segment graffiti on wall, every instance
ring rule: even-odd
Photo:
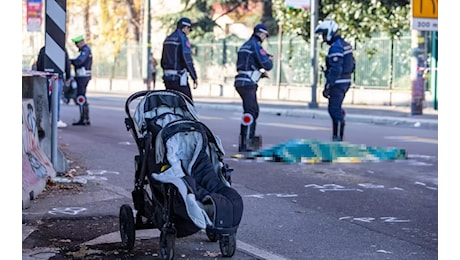
[[[41,180],[43,180],[50,176],[54,169],[50,160],[41,149],[38,134],[38,128],[35,111],[34,110],[33,100],[23,100],[23,113],[22,124],[23,128],[22,135],[23,156],[22,157],[23,170],[22,175],[23,189],[35,185]]]

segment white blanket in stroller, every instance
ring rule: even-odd
[[[205,210],[201,207],[201,203],[196,198],[192,190],[183,179],[184,176],[191,175],[193,164],[196,160],[202,148],[204,150],[202,136],[199,132],[180,132],[166,140],[166,147],[162,146],[161,134],[157,135],[156,146],[156,154],[157,162],[160,162],[166,150],[167,152],[166,156],[170,165],[168,169],[160,173],[152,173],[153,178],[163,183],[171,183],[177,188],[186,206],[187,213],[190,218],[198,228],[204,229],[212,223]]]

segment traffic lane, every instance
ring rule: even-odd
[[[364,259],[378,259],[384,255],[375,252],[388,252],[395,259],[430,259],[437,254],[437,192],[416,186],[411,190],[410,183],[406,181],[407,185],[398,185],[408,190],[394,190],[392,185],[378,179],[367,177],[368,171],[356,165],[350,168],[333,164],[323,165],[306,165],[271,163],[262,163],[243,161],[234,161],[229,165],[234,167],[233,179],[234,185],[239,191],[243,191],[242,186],[249,191],[243,193],[245,205],[245,215],[239,233],[242,238],[283,255],[293,253],[295,259],[302,259],[302,254],[309,252],[318,259],[336,259],[341,252],[346,255],[344,259]],[[276,240],[285,242],[277,246],[270,236],[276,236]],[[261,231],[265,228],[260,223],[270,226],[265,232]],[[254,239],[250,235],[263,232]],[[325,251],[329,252],[325,258],[317,257],[326,255]],[[343,230],[352,227],[348,232]]]
[[[134,188],[134,156],[139,154],[137,146],[131,133],[127,129],[125,123],[126,114],[122,108],[102,105],[95,102],[90,105],[90,112],[91,126],[69,126],[59,130],[59,144],[69,148],[75,161],[74,165],[78,165],[76,162],[82,163],[85,167],[84,172],[96,178],[102,178],[114,185],[118,186],[130,191]],[[63,106],[61,109],[61,118],[66,122],[72,122],[72,116],[78,115],[75,106]]]
[[[409,160],[400,161],[385,163],[366,163],[358,164],[358,170],[352,168],[352,172],[361,171],[368,174],[383,175],[385,179],[390,179],[389,183],[378,180],[373,182],[384,184],[374,184],[369,180],[364,180],[360,183],[352,183],[354,188],[348,188],[352,191],[361,188],[360,184],[368,189],[372,188],[377,190],[371,190],[366,193],[382,193],[376,188],[383,187],[389,187],[392,181],[397,184],[394,189],[398,190],[398,185],[401,181],[401,179],[417,188],[425,188],[429,190],[437,189],[437,156],[422,155],[425,153],[437,155],[437,131],[421,129],[403,129],[399,127],[383,126],[378,126],[359,123],[349,123],[348,126],[352,126],[362,133],[358,135],[361,141],[378,145],[383,145],[401,147],[403,143],[406,150],[408,147],[417,152],[423,154],[412,159],[413,154],[409,153]],[[330,206],[333,211],[340,206],[360,209],[362,204],[365,209],[369,208],[369,213],[366,211],[357,213],[353,216],[341,215],[337,214],[337,217],[341,217],[344,221],[352,221],[358,223],[363,222],[365,226],[369,222],[375,223],[375,230],[381,229],[385,231],[389,225],[395,223],[406,222],[405,218],[398,218],[399,214],[406,214],[406,211],[400,212],[400,209],[407,210],[411,209],[404,206],[407,202],[406,200],[395,209],[391,208],[387,211],[379,211],[380,207],[386,208],[380,201],[385,201],[385,195],[380,196],[370,196],[368,200],[364,203],[359,203],[353,204],[354,201],[361,201],[351,196],[350,200],[352,205],[347,205],[346,200],[335,203]],[[304,136],[305,131],[309,131],[310,136],[321,131],[326,132],[329,138],[330,130],[324,125],[330,123],[329,120],[305,120],[310,124],[300,123],[292,123],[293,118],[281,118],[276,118],[276,122],[268,120],[259,120],[258,126],[259,132],[263,132],[263,140],[264,146],[267,145],[267,140],[271,141],[276,140],[273,144],[288,136],[291,138],[300,138]],[[202,113],[201,117],[213,131],[223,138],[224,147],[230,147],[230,149],[226,149],[228,156],[237,152],[236,138],[227,138],[232,127],[232,123],[239,128],[239,122],[237,117],[227,117],[231,120],[224,120],[218,115],[211,115]],[[428,212],[418,212],[424,216],[429,215],[421,226],[425,225],[432,230],[419,232],[430,234],[421,239],[423,244],[430,247],[435,239],[437,222],[437,193],[427,195],[430,200],[436,204],[436,206],[426,206],[418,204],[409,204],[414,205],[422,209],[427,209]],[[403,134],[406,136],[411,135],[428,136],[424,139],[407,142],[403,139],[390,139],[389,142],[385,136],[389,134],[395,136]],[[246,171],[246,175],[254,175],[253,173],[259,165],[256,166],[252,165]],[[413,221],[408,221],[412,223],[407,224],[407,232],[417,230],[411,227]],[[339,175],[335,174],[331,182],[325,184],[335,185],[336,179]],[[402,201],[398,198],[393,198],[389,196],[390,200]],[[311,187],[319,186],[320,184],[310,183]],[[283,183],[283,180],[274,181],[275,184]],[[260,185],[260,178],[253,183]],[[324,207],[322,201],[317,207]],[[373,205],[380,205],[377,207],[367,206],[368,204]],[[394,216],[387,215],[395,211]],[[402,234],[402,236],[410,236],[410,234]],[[341,185],[337,184],[338,186],[347,187],[347,185]],[[323,168],[324,164],[316,166]],[[357,165],[353,164],[348,166],[354,167]],[[264,180],[271,180],[271,178],[264,178]],[[261,170],[265,173],[270,171]],[[413,216],[409,211],[408,215]],[[429,142],[425,142],[428,137]],[[286,165],[286,169],[291,167]],[[338,198],[348,198],[346,196]],[[389,233],[394,232],[389,229]],[[266,188],[271,186],[262,186]],[[341,190],[347,190],[346,187]],[[368,216],[360,214],[369,214]],[[420,242],[414,241],[415,244]],[[374,137],[375,134],[379,138]],[[267,128],[263,129],[265,125]]]
[[[347,122],[345,133],[345,143],[359,145],[389,147],[395,147],[405,149],[409,156],[425,156],[437,158],[438,131],[433,129],[413,128],[403,128],[396,126],[367,124],[356,122]],[[295,139],[302,139],[317,140],[327,142],[331,140],[332,131],[331,120],[320,119],[288,117],[281,117],[263,114],[257,119],[256,135],[262,136],[262,149],[266,148]],[[240,129],[240,116],[237,112],[204,110],[200,112],[200,119],[212,130],[214,134],[220,137],[227,154],[234,154],[238,152],[238,141]]]
[[[347,121],[345,135],[345,141],[354,144],[365,144],[371,146],[405,147],[407,144],[407,150],[410,154],[437,156],[437,149],[428,149],[424,150],[420,147],[416,144],[423,143],[428,143],[437,148],[437,129],[425,129],[422,127],[402,127],[398,125],[378,125],[351,121]],[[256,133],[262,135],[264,148],[278,143],[287,141],[291,138],[314,139],[330,141],[331,137],[331,123],[329,119],[319,118],[305,118],[301,117],[277,115],[273,113],[261,113],[257,122],[257,128]],[[201,108],[196,110],[198,111],[200,120],[206,123],[216,135],[220,135],[222,139],[229,143],[228,147],[237,148],[240,128],[241,112],[225,110]],[[126,115],[124,111],[125,98],[115,97],[106,97],[96,96],[91,98],[98,108],[109,109],[121,111],[123,123]],[[286,133],[281,139],[269,134],[278,132]],[[138,100],[131,102],[131,111],[133,114]],[[215,121],[218,125],[214,126],[211,121]],[[223,131],[218,129],[224,127]],[[224,147],[228,150],[227,146]]]

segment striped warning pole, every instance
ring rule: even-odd
[[[66,0],[46,0],[45,37],[45,71],[50,72],[56,73],[63,74],[65,70],[65,44],[66,22]]]
[[[57,129],[58,97],[59,85],[57,75],[64,75],[65,71],[65,44],[66,22],[66,0],[47,0],[45,7],[46,12],[45,23],[45,56],[44,63],[45,71],[52,73],[54,73],[53,79],[53,87],[51,99],[52,119],[51,144],[51,160],[56,169],[57,159]]]

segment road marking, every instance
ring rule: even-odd
[[[390,223],[404,223],[411,222],[411,220],[406,219],[402,219],[395,217],[379,217],[378,219],[373,217],[360,217],[346,216],[344,217],[340,217],[339,220],[350,220],[351,222],[356,221],[364,222],[369,223],[381,220],[381,222]]]
[[[237,240],[237,249],[240,250],[244,251],[248,253],[257,257],[260,257],[261,259],[280,260],[287,260],[287,258],[274,254],[264,250],[258,248],[243,242],[239,240]]]
[[[322,192],[333,191],[353,191],[362,192],[364,191],[360,189],[346,188],[340,185],[334,184],[316,185],[318,184],[307,184],[309,185],[304,185],[305,188],[312,188],[317,189]]]
[[[265,194],[255,194],[245,195],[245,197],[259,198],[262,199],[266,197],[264,196],[274,196],[280,198],[285,198],[298,197],[298,195],[296,194],[286,194],[272,193],[269,193]]]
[[[224,120],[224,118],[222,117],[206,116],[199,115],[199,119],[201,120],[205,119],[203,120]]]
[[[69,215],[76,215],[87,210],[86,208],[80,207],[58,207],[53,209],[47,212],[50,214],[55,215],[58,213]]]
[[[330,131],[330,128],[321,127],[313,126],[300,125],[283,123],[258,123],[261,125],[273,126],[277,127],[292,128],[300,129],[315,130]]]
[[[385,139],[402,140],[400,141],[414,142],[427,143],[438,144],[438,140],[433,138],[426,138],[414,136],[386,136]]]

